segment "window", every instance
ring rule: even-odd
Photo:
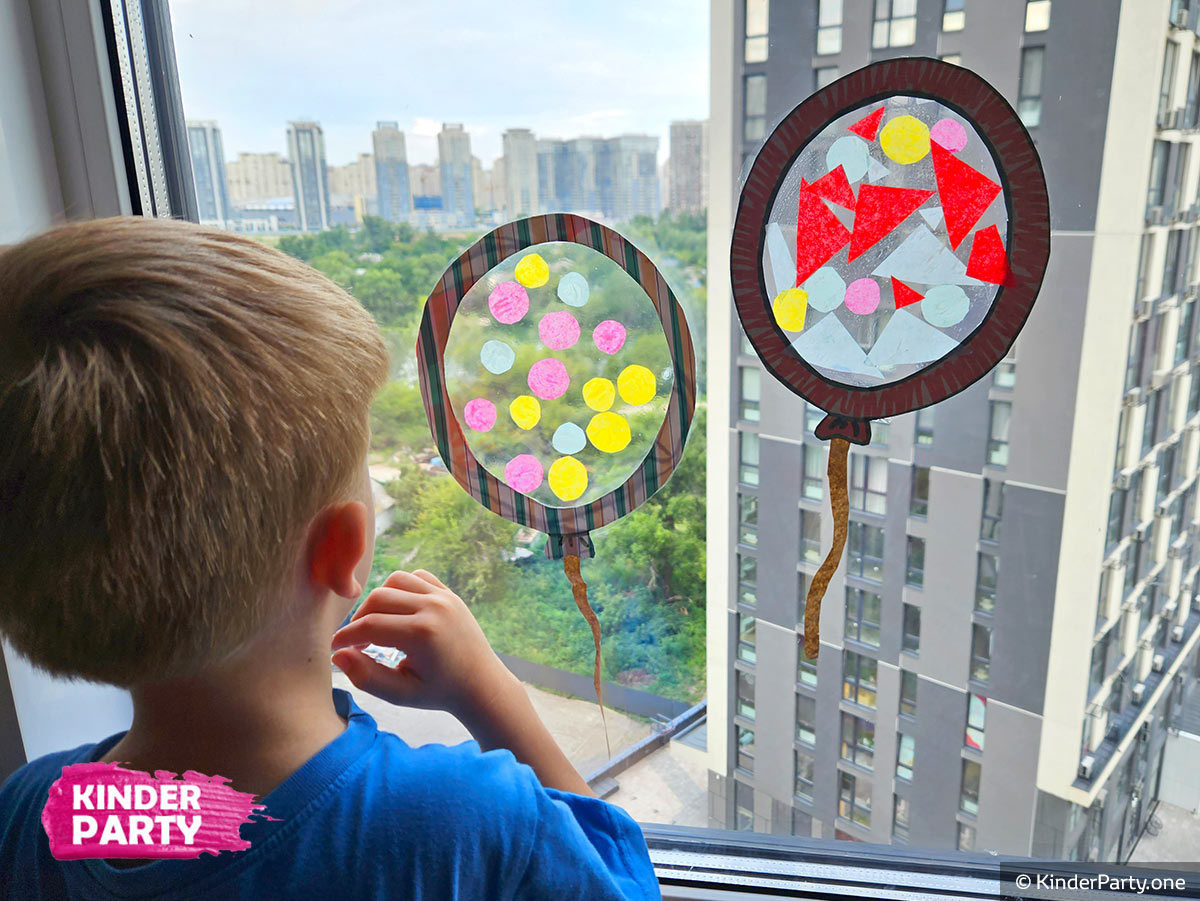
[[[835,66],[823,66],[814,69],[814,91],[820,90],[835,81],[839,78],[839,69]]]
[[[901,670],[899,713],[903,716],[915,717],[917,710],[918,677],[913,671]]]
[[[1147,232],[1142,235],[1139,253],[1139,258],[1135,291],[1135,301],[1146,297],[1148,292],[1148,280],[1150,266],[1153,256],[1154,233]],[[1125,389],[1127,392],[1132,385],[1127,384]]]
[[[800,513],[800,530],[801,536],[800,561],[820,564],[822,558],[821,551],[821,516],[819,512],[803,509]]]
[[[1178,210],[1187,206],[1184,197],[1184,183],[1187,176],[1190,147],[1187,143],[1180,142],[1175,144],[1174,179],[1172,183],[1168,207],[1172,210]],[[1179,259],[1176,268],[1176,277],[1174,281],[1174,289],[1177,294],[1187,279],[1187,251],[1183,241],[1190,235],[1190,231],[1180,230],[1174,232],[1180,235],[1180,251],[1178,255]]]
[[[1195,128],[1200,121],[1200,97],[1198,93],[1200,89],[1200,53],[1193,52],[1189,68],[1189,72],[1185,110],[1183,125],[1185,129]]]
[[[920,607],[907,603],[903,603],[903,619],[902,650],[915,655],[919,654],[920,642]]]
[[[755,606],[757,598],[757,562],[756,557],[738,554],[739,602],[749,606]]]
[[[1016,372],[1016,361],[1010,358],[1006,358],[999,363],[994,371],[993,378],[993,387],[1001,389],[1011,389],[1015,386]]]
[[[737,714],[749,720],[755,720],[755,679],[754,674],[743,670],[736,670],[736,706]]]
[[[753,773],[754,748],[755,738],[753,729],[740,725],[736,727],[737,745],[737,768],[748,773]]]
[[[957,824],[958,834],[957,846],[959,851],[969,852],[975,849],[976,830],[974,826],[960,822]],[[1049,6],[1049,0],[1044,0],[1047,6]]]
[[[748,547],[757,547],[758,499],[756,495],[739,494],[738,498],[739,508],[739,520],[738,543]]]
[[[984,479],[983,501],[980,530],[980,539],[989,542],[999,542],[1001,535],[1001,529],[1003,509],[1003,497],[1004,485],[1002,481],[991,479]]]
[[[1042,92],[1043,70],[1045,47],[1024,47],[1021,52],[1021,61],[1018,100],[1018,114],[1022,122],[1028,127],[1035,127],[1040,123],[1042,108]]]
[[[873,446],[887,448],[889,441],[889,420],[882,419],[871,421],[871,439],[870,444]]]
[[[872,48],[877,49],[892,47],[912,46],[915,42],[916,34],[916,0],[874,0],[874,20],[872,34]]]
[[[1162,296],[1167,296],[1178,291],[1179,276],[1181,271],[1180,258],[1185,232],[1181,229],[1173,229],[1167,233],[1167,245],[1165,251],[1164,267],[1162,282]]]
[[[846,590],[846,604],[845,637],[873,647],[878,647],[880,638],[881,597],[877,593],[848,586]]]
[[[898,733],[896,777],[906,781],[911,781],[913,777],[913,771],[915,756],[915,737],[904,733]]]
[[[977,559],[977,576],[975,598],[975,608],[978,612],[989,613],[994,612],[998,577],[998,558],[991,554],[980,552]]]
[[[761,380],[761,371],[756,367],[739,367],[740,377],[740,393],[739,418],[748,422],[758,422],[760,418]]]
[[[898,795],[894,795],[893,820],[893,827],[892,831],[893,839],[902,842],[907,842],[910,818],[910,803],[908,799]]]
[[[907,541],[906,584],[915,587],[923,587],[924,579],[925,539],[909,535]]]
[[[870,828],[871,792],[870,777],[861,777],[845,772],[839,772],[839,816],[866,828]]]
[[[824,475],[821,449],[814,445],[804,445],[802,449],[803,465],[802,488],[802,498],[809,500],[820,501],[823,497]]]
[[[744,87],[744,118],[743,139],[748,142],[756,142],[765,139],[766,121],[766,74],[752,74],[745,76]]]
[[[860,454],[851,455],[851,464],[849,494],[849,508],[882,516],[886,512],[887,490],[887,459],[882,457],[871,457]]]
[[[769,48],[768,30],[769,26],[769,0],[745,0],[745,37],[744,57],[745,63],[750,64],[765,62],[768,58]]]
[[[868,581],[881,582],[883,573],[884,533],[882,528],[851,521],[849,525],[847,559],[847,573]]]
[[[915,444],[920,445],[932,445],[934,440],[934,408],[926,407],[917,411],[916,415],[915,436]]]
[[[1186,360],[1190,354],[1196,303],[1192,301],[1184,304],[1180,314],[1179,324],[1176,336],[1176,342],[1174,356],[1174,364],[1178,365]]]
[[[970,678],[978,682],[985,683],[990,679],[991,642],[991,628],[974,622],[972,626],[972,639],[970,669]]]
[[[983,696],[973,693],[968,693],[967,716],[964,743],[966,747],[980,752],[984,751],[987,700]]]
[[[1152,209],[1164,205],[1167,180],[1169,146],[1168,142],[1156,140],[1153,146],[1147,196],[1147,216]]]
[[[739,470],[739,479],[741,483],[756,487],[759,483],[759,436],[752,432],[739,432],[740,465]]]
[[[950,64],[960,66],[962,65],[962,53],[951,53],[940,56],[941,60]]]
[[[804,651],[804,635],[800,633],[797,637],[797,666],[796,681],[809,687],[817,687],[817,660],[808,658]]]
[[[843,651],[844,678],[843,683],[843,697],[848,700],[861,706],[875,709],[877,700],[877,678],[878,666],[877,661],[872,658],[849,651]]]
[[[952,32],[962,30],[965,25],[964,0],[945,0],[942,24],[942,32]]]
[[[1027,0],[1026,5],[1024,31],[1029,32],[1038,32],[1048,30],[1050,22],[1051,8],[1051,0]]]
[[[752,787],[735,779],[735,795],[736,829],[740,831],[752,831],[754,827],[754,792]]]
[[[977,761],[969,760],[962,760],[962,777],[960,799],[960,810],[965,813],[974,816],[978,814],[979,804],[979,795],[981,772],[981,766]]]
[[[814,746],[816,742],[815,715],[815,698],[797,692],[796,699],[796,740],[807,745]]]
[[[1173,89],[1178,51],[1178,44],[1169,38],[1166,42],[1160,84],[1160,92],[1158,100],[1157,120],[1159,127],[1166,127],[1173,104]]]
[[[859,717],[843,712],[841,716],[842,725],[841,758],[869,770],[873,768],[875,741],[875,728],[873,723]]]
[[[987,462],[992,465],[1006,467],[1009,459],[1009,434],[1012,404],[1006,401],[993,401],[989,403],[990,411],[990,428],[987,449]]]
[[[924,517],[928,516],[929,496],[929,485],[930,471],[929,467],[915,466],[912,471],[912,482],[910,500],[910,515],[918,517]]]
[[[813,756],[803,751],[796,749],[794,753],[794,795],[811,803],[813,799],[813,792],[815,761]]]
[[[842,40],[843,0],[819,0],[818,9],[818,21],[816,51],[818,55],[835,54],[841,52]]]
[[[825,416],[824,411],[814,405],[805,403],[804,407],[805,429],[806,433],[814,433],[817,427]]]
[[[756,649],[755,645],[756,635],[756,619],[753,615],[745,613],[738,613],[738,644],[737,655],[738,659],[751,664],[756,663]]]

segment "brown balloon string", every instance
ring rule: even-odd
[[[813,578],[806,599],[804,622],[804,653],[806,658],[817,658],[819,651],[819,627],[821,603],[829,582],[840,563],[847,538],[848,523],[847,464],[849,443],[845,438],[833,437],[830,442],[827,473],[834,526],[833,543],[828,554]]]
[[[574,600],[591,628],[595,649],[594,677],[593,682],[601,714],[608,756],[612,757],[602,697],[601,680],[601,635],[599,619],[589,604],[587,593],[587,586],[580,572],[580,556],[566,555],[563,559],[563,568],[571,584]],[[843,462],[843,482],[845,468]]]

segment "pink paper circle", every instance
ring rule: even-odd
[[[541,341],[549,348],[555,350],[561,350],[569,348],[576,344],[580,336],[580,326],[575,317],[569,312],[550,312],[543,316],[539,323],[538,330]]]
[[[544,476],[543,466],[536,457],[530,454],[522,454],[515,457],[506,464],[504,472],[504,477],[507,484],[515,490],[523,494],[528,494],[536,490],[542,483]]]
[[[930,139],[948,151],[957,152],[965,147],[968,137],[966,130],[959,122],[949,118],[943,118],[934,124],[930,130]]]
[[[844,301],[847,308],[852,312],[859,315],[868,315],[874,312],[880,303],[880,289],[878,283],[873,279],[868,277],[855,280],[847,287]]]
[[[619,351],[625,342],[626,338],[626,329],[622,324],[614,320],[605,320],[596,326],[593,332],[593,339],[597,349],[606,354],[612,355]]]
[[[464,406],[464,419],[468,427],[475,431],[484,432],[490,431],[496,422],[497,414],[495,406],[491,401],[483,398],[474,398]]]
[[[490,294],[488,300],[489,309],[496,320],[503,324],[514,324],[523,318],[529,309],[529,298],[525,288],[515,281],[501,282]]]
[[[533,393],[539,398],[546,400],[556,399],[565,394],[570,384],[570,380],[565,365],[559,360],[552,358],[548,358],[536,361],[530,369],[528,377],[528,384]]]

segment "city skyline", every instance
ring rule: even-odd
[[[277,0],[246,7],[227,0],[182,0],[171,5],[185,111],[189,118],[220,120],[228,147],[287,152],[274,123],[300,119],[322,121],[330,164],[350,163],[368,143],[375,121],[395,121],[407,137],[409,163],[435,163],[438,132],[443,121],[463,122],[481,161],[500,157],[503,130],[519,126],[547,136],[648,133],[660,138],[660,154],[665,154],[670,120],[708,116],[708,4],[697,0],[671,0],[648,7],[624,0],[602,9],[567,4],[547,9],[523,2],[511,4],[503,17],[479,0],[463,3],[448,29],[444,6],[423,0],[395,8],[371,1],[335,8],[312,1],[285,5]],[[523,94],[514,94],[514,78],[496,78],[495,60],[503,58],[516,76],[526,67],[539,76]],[[319,77],[289,78],[299,59],[320,59]],[[231,104],[228,98],[253,94],[254,103]],[[637,43],[630,39],[630,22],[639,23]]]

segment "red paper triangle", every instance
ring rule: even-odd
[[[1001,190],[1002,187],[934,142],[931,147],[934,171],[951,247],[955,250],[971,230]]]
[[[929,190],[898,188],[866,184],[860,187],[848,257],[848,262],[855,259],[891,232],[935,192]]]
[[[846,209],[855,210],[855,196],[845,173],[843,166],[839,165],[828,173],[807,186],[807,190]]]
[[[968,276],[987,283],[1012,286],[1014,282],[998,227],[994,225],[976,232],[973,239],[966,272]]]
[[[884,114],[885,107],[881,107],[877,109],[862,119],[849,126],[848,130],[870,141],[875,139],[881,120]]]
[[[891,277],[891,281],[896,310],[923,300],[923,296],[913,289],[894,277]]]
[[[817,195],[807,190],[808,183],[802,178],[800,186],[797,217],[796,286],[800,285],[850,241],[851,234]]]

